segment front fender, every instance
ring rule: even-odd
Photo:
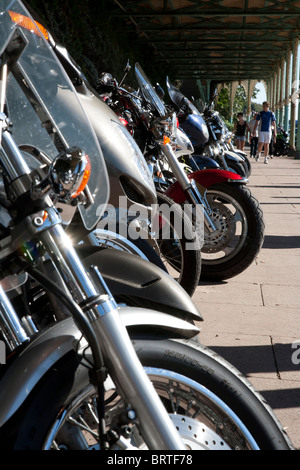
[[[99,247],[79,247],[75,247],[82,261],[87,268],[92,265],[97,265],[109,289],[118,302],[126,302],[126,298],[138,299],[138,305],[147,306],[147,301],[151,301],[151,309],[156,304],[158,310],[188,320],[200,321],[203,319],[194,302],[184,289],[169,275],[161,269],[152,263],[132,254],[112,249],[99,249]]]
[[[220,167],[217,162],[213,159],[207,156],[203,155],[196,155],[194,154],[189,156],[189,162],[194,171],[196,171],[210,168],[211,169],[216,169],[220,168]]]
[[[215,184],[227,182],[234,183],[241,183],[245,184],[247,180],[239,175],[230,171],[219,169],[203,169],[205,170],[196,171],[188,175],[189,180],[193,180],[201,186],[204,190],[209,188]],[[169,186],[166,192],[166,195],[179,204],[183,204],[188,199],[184,192],[179,182],[178,181]]]
[[[25,348],[10,364],[2,365],[0,369],[0,404],[0,428],[11,418],[22,405],[39,382],[52,367],[68,354],[75,351],[78,341],[81,337],[81,333],[74,323],[73,318],[70,317],[62,321],[56,323],[46,330],[42,332],[32,341]],[[199,329],[193,325],[175,317],[170,322],[170,315],[155,311],[121,306],[118,310],[121,318],[129,333],[138,333],[150,336],[157,335],[169,338],[190,338],[199,333]],[[75,375],[80,376],[80,368],[87,368],[79,365]]]
[[[226,159],[237,162],[241,163],[244,162],[245,159],[240,155],[239,155],[234,152],[227,151],[225,154]]]

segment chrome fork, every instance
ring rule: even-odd
[[[72,297],[80,304],[84,306],[85,315],[97,339],[110,374],[123,398],[131,405],[136,413],[141,431],[149,449],[174,450],[181,450],[185,449],[180,437],[141,364],[136,354],[126,329],[119,317],[116,304],[102,277],[96,268],[92,269],[93,274],[88,275],[62,225],[60,216],[52,204],[49,197],[45,201],[45,212],[28,216],[16,227],[12,234],[12,242],[9,249],[13,251],[22,245],[23,240],[37,239],[43,243],[47,253],[56,267]],[[11,182],[12,195],[16,198],[22,194],[31,187],[30,171],[12,137],[5,129],[4,116],[0,116],[3,131],[2,138],[2,147],[4,151],[2,162]],[[16,333],[16,341],[28,341],[27,334],[20,329],[20,323],[10,308],[10,303],[6,297],[4,291],[0,291],[0,302],[5,300],[0,311],[0,322],[6,319],[5,323],[7,330],[14,329]]]
[[[87,273],[60,222],[60,217],[54,208],[50,208],[46,210],[48,215],[42,227],[34,225],[34,217],[29,228],[32,236],[38,236],[63,279],[73,298],[82,307],[99,342],[106,366],[121,395],[133,408],[138,418],[141,431],[150,449],[160,449],[179,450],[185,448],[170,418],[142,366],[136,354],[125,326],[121,323],[116,303],[97,268],[92,266],[89,273]]]
[[[211,214],[211,210],[206,200],[202,197],[195,184],[194,181],[190,180],[180,166],[176,156],[173,151],[171,144],[165,144],[161,143],[160,147],[163,153],[166,157],[174,175],[180,184],[183,190],[188,194],[190,198],[192,203],[197,207],[201,206],[203,209],[204,222],[206,226],[210,233],[216,232],[216,228],[210,216]]]

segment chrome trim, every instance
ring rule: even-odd
[[[8,347],[12,351],[25,342],[29,341],[29,337],[26,333],[24,328],[15,311],[12,306],[10,301],[5,292],[1,284],[0,285],[0,328]]]
[[[199,383],[187,377],[177,373],[173,371],[169,371],[165,369],[160,369],[148,367],[145,367],[145,370],[148,375],[169,376],[171,380],[182,381],[188,384],[188,386],[192,387],[198,390],[212,401],[219,407],[225,411],[230,418],[234,421],[236,425],[242,432],[245,438],[253,450],[260,450],[255,440],[249,431],[244,424],[236,414],[232,411],[230,407],[211,391]]]

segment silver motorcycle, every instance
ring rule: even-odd
[[[150,261],[173,276],[189,295],[193,295],[198,284],[201,271],[201,254],[198,244],[194,243],[196,236],[191,219],[179,206],[165,196],[157,196],[152,177],[141,151],[134,139],[121,122],[119,118],[100,97],[82,73],[79,65],[75,63],[65,47],[54,40],[47,29],[48,42],[73,84],[79,99],[98,139],[105,161],[109,177],[111,190],[105,213],[106,215],[93,230],[87,231],[81,222],[77,212],[72,216],[69,230],[78,241],[90,246],[108,246],[140,256]],[[171,211],[174,215],[175,222],[168,216]],[[167,217],[160,209],[166,207]],[[168,230],[161,230],[161,226],[167,226]]]
[[[8,354],[0,369],[0,448],[5,449],[123,450],[138,449],[188,451],[199,449],[291,449],[292,445],[271,410],[245,379],[231,366],[209,350],[189,340],[199,331],[190,324],[178,319],[163,323],[164,313],[118,306],[92,257],[85,265],[65,231],[56,203],[58,198],[68,204],[77,204],[84,224],[89,231],[101,216],[108,198],[108,179],[101,151],[71,83],[56,59],[43,36],[46,31],[34,22],[19,0],[0,0],[1,114],[1,166],[3,182],[1,194],[1,245],[0,332]],[[54,316],[45,328],[39,328],[26,312],[29,304],[24,297],[16,295],[28,276],[37,284],[34,299],[42,319],[47,310]],[[18,140],[37,146],[53,160],[50,167],[33,163],[31,155],[20,152]],[[61,307],[70,313],[58,322],[55,317]],[[11,122],[6,116],[19,116]],[[143,322],[146,313],[150,320]],[[54,309],[53,296],[57,302]]]

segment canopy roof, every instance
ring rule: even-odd
[[[124,19],[128,28],[134,28],[141,42],[152,44],[156,52],[157,60],[168,61],[176,66],[180,79],[211,79],[218,82],[252,79],[267,80],[273,75],[280,61],[291,47],[294,38],[300,35],[300,1],[290,0],[152,0],[139,1],[125,0],[114,0],[109,15]]]

